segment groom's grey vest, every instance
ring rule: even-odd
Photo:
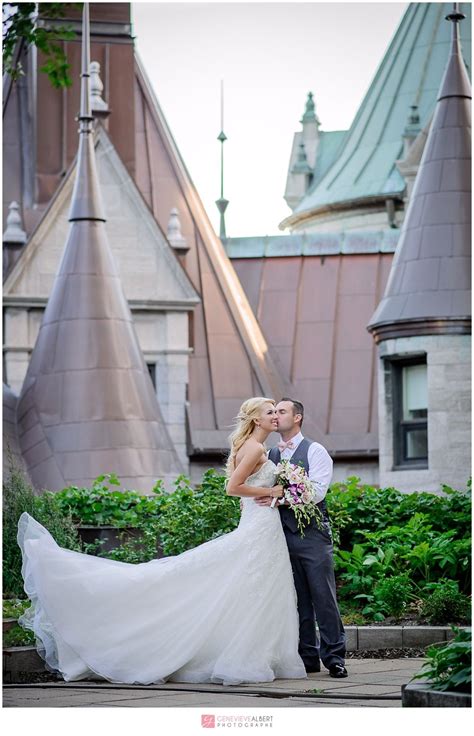
[[[308,450],[312,442],[304,437],[290,459],[291,463],[303,466],[308,474],[309,472]],[[298,531],[295,515],[292,510],[286,506],[278,505],[281,516],[282,525],[288,527],[293,533]],[[271,449],[268,456],[270,460],[276,464],[280,463],[281,455],[280,451],[277,446]],[[325,521],[327,521],[328,517],[325,499],[317,504],[322,514]],[[307,526],[307,530],[318,529],[315,519],[313,517]]]

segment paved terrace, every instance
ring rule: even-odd
[[[54,682],[31,685],[4,685],[3,707],[187,707],[201,707],[205,706],[237,708],[326,707],[401,707],[401,686],[409,681],[414,674],[419,671],[424,660],[420,658],[402,658],[398,659],[349,659],[347,663],[349,677],[341,680],[331,678],[326,670],[309,675],[306,680],[278,680],[272,683],[226,687],[218,685],[192,685],[173,683],[146,686],[118,685],[101,682],[84,681],[73,683]]]

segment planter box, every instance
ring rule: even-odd
[[[419,681],[419,683],[411,683],[402,686],[401,690],[402,694],[402,707],[471,707],[471,695],[449,691],[444,692],[431,689],[427,682]]]
[[[37,652],[36,648],[33,644],[32,646],[14,647],[3,648],[3,679],[5,683],[15,681],[20,673],[30,673],[45,672],[45,665],[44,661]]]
[[[141,530],[136,528],[126,527],[120,528],[112,526],[98,526],[84,525],[76,528],[82,541],[87,544],[103,540],[103,543],[98,551],[99,552],[103,551],[108,552],[120,546],[124,543],[133,540],[140,540],[141,536]],[[164,557],[161,548],[157,541],[157,551],[156,558]]]
[[[427,626],[423,625],[417,626],[361,626],[345,625],[347,651],[395,648],[400,649],[421,647],[440,642],[445,642],[452,638],[452,632],[449,626]],[[461,629],[466,628],[461,625]]]
[[[17,618],[3,618],[2,627],[3,633],[4,633],[14,627],[17,622]]]

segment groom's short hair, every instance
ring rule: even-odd
[[[302,403],[297,400],[292,399],[292,398],[285,397],[280,400],[283,401],[288,401],[292,403],[293,405],[293,415],[299,414],[301,415],[301,419],[299,424],[301,428],[302,427],[304,416],[304,407]]]

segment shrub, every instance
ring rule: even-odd
[[[446,644],[431,646],[427,651],[426,656],[427,660],[423,665],[421,671],[414,676],[412,680],[421,679],[426,680],[434,690],[470,693],[472,680],[472,636],[471,629],[461,630],[453,626],[454,638]]]
[[[423,601],[421,608],[422,615],[426,617],[431,624],[438,625],[469,621],[470,602],[468,597],[459,592],[458,582],[451,580],[443,580],[433,584],[426,585],[423,590],[423,596],[427,596]]]
[[[163,492],[162,482],[158,481],[153,489],[154,495],[142,495],[133,490],[110,490],[110,486],[120,486],[120,481],[114,473],[97,476],[90,488],[86,487],[70,486],[55,494],[58,503],[65,514],[70,514],[77,525],[128,527],[138,528],[158,515],[165,502],[167,494]]]
[[[381,489],[361,484],[358,477],[349,477],[346,482],[333,484],[327,493],[327,502],[335,543],[335,566],[338,579],[341,583],[339,594],[341,600],[352,599],[359,603],[362,614],[380,621],[392,608],[376,586],[388,577],[407,576],[414,588],[445,578],[456,580],[462,593],[469,593],[471,581],[471,481],[465,491],[458,491],[443,485],[444,496],[440,496],[427,492],[404,494],[392,488]],[[401,615],[400,609],[396,614],[393,606],[391,615]]]
[[[387,578],[378,582],[375,587],[375,598],[386,610],[388,614],[400,619],[406,612],[410,601],[414,599],[413,589],[413,585],[407,574],[403,574]]]
[[[225,477],[218,474],[213,468],[205,472],[201,484],[193,490],[188,479],[181,475],[176,482],[176,490],[168,495],[158,520],[158,526],[162,548],[165,555],[176,555],[221,535],[232,531],[238,526],[240,516],[239,498],[227,496],[225,489]]]
[[[56,494],[59,503],[64,512],[70,513],[77,524],[110,525],[119,528],[129,526],[139,529],[141,533],[138,539],[127,541],[111,551],[100,551],[101,543],[85,545],[84,550],[99,556],[130,563],[146,562],[156,557],[156,550],[158,542],[165,556],[175,555],[235,529],[239,521],[239,499],[230,497],[225,492],[225,478],[211,468],[204,475],[201,483],[193,490],[189,479],[182,474],[176,479],[174,492],[166,493],[160,480],[154,487],[152,496],[141,495],[134,491],[111,491],[108,485],[119,486],[120,482],[115,474],[102,475],[95,480],[90,489],[71,486]]]
[[[17,647],[34,645],[36,641],[35,635],[33,631],[22,628],[19,624],[15,624],[12,628],[8,629],[3,635],[3,647]]]
[[[63,515],[59,505],[56,501],[54,494],[48,493],[36,496],[24,473],[10,455],[9,460],[9,469],[4,479],[3,486],[3,593],[5,597],[25,597],[21,572],[22,559],[20,549],[17,542],[18,522],[20,516],[23,512],[27,512],[46,528],[60,546],[70,549],[77,550],[81,549],[79,537],[70,517]]]
[[[4,599],[2,602],[2,614],[4,619],[9,618],[13,618],[18,619],[25,611],[29,606],[29,601],[26,599]]]
[[[365,534],[384,530],[389,526],[403,528],[415,514],[422,514],[425,522],[436,532],[454,532],[454,538],[461,539],[471,536],[471,484],[469,480],[466,490],[461,491],[442,485],[444,496],[426,492],[402,493],[393,488],[376,488],[361,483],[359,477],[351,476],[344,482],[332,484],[327,495],[327,504],[334,532],[340,536],[338,543],[344,548],[348,548],[353,544],[362,541]]]

